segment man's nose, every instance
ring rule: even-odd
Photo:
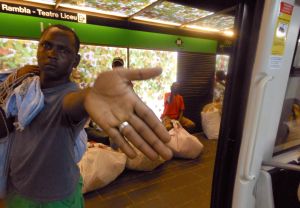
[[[48,51],[48,57],[55,58],[57,57],[57,51],[54,47],[49,50]]]

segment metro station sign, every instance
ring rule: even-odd
[[[27,6],[12,4],[4,3],[0,3],[0,12],[2,12],[14,14],[18,14],[25,15],[34,16],[53,19],[69,21],[82,23],[86,23],[86,18],[87,20],[86,14],[76,13],[66,12],[53,10],[38,8]]]

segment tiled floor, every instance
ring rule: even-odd
[[[216,150],[217,142],[215,141],[205,139],[201,134],[197,134],[198,137],[204,145],[204,150],[202,154],[199,158],[192,160],[174,159],[162,165],[153,171],[149,172],[125,171],[113,182],[107,186],[99,190],[89,193],[85,195],[85,202],[86,208],[146,208],[150,207],[161,208],[210,208],[210,196],[214,162]],[[4,208],[2,200],[0,202],[0,208]]]
[[[217,143],[216,141],[204,139],[201,134],[197,134],[198,137],[204,145],[204,151],[199,158],[192,160],[174,159],[164,164],[153,171],[149,172],[127,171],[123,172],[116,180],[107,186],[101,189],[85,195],[86,203],[86,208],[121,208],[125,207],[132,208],[146,208],[150,207],[161,208],[210,208],[210,198],[213,169]]]

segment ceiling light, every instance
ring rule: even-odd
[[[214,32],[220,32],[220,30],[218,29],[205,27],[194,25],[186,25],[185,27],[193,29],[201,30],[205,31]]]
[[[138,16],[133,18],[135,19],[144,21],[157,23],[162,24],[176,26],[180,26],[181,24],[173,22],[161,20],[148,18],[146,17]]]
[[[30,2],[34,2],[38,3],[51,5],[55,5],[55,2],[51,1],[47,1],[43,0],[45,1],[41,0],[24,0]]]
[[[234,34],[234,32],[232,31],[224,31],[224,33],[223,31],[224,35],[232,37]]]
[[[67,4],[61,4],[58,6],[66,8],[71,8],[73,9],[86,11],[96,13],[107,15],[109,15],[121,17],[127,17],[129,16],[121,13],[109,11],[105,11],[97,9],[86,7],[78,6]]]

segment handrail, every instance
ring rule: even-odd
[[[262,165],[267,166],[276,167],[274,168],[279,168],[287,170],[298,171],[300,172],[300,166],[298,165],[292,164],[288,164],[280,162],[274,161],[270,160],[272,161],[263,161]]]
[[[260,119],[262,106],[265,92],[265,89],[268,82],[273,79],[273,76],[267,76],[267,75],[261,79],[258,84],[258,94],[257,99],[258,103],[256,109],[258,109],[255,114],[254,121],[253,120],[254,126],[254,127],[250,135],[249,146],[247,150],[247,154],[246,154],[244,170],[243,174],[243,178],[248,181],[256,179],[254,174],[253,176],[251,172],[255,148],[256,144],[258,127],[260,126]]]

